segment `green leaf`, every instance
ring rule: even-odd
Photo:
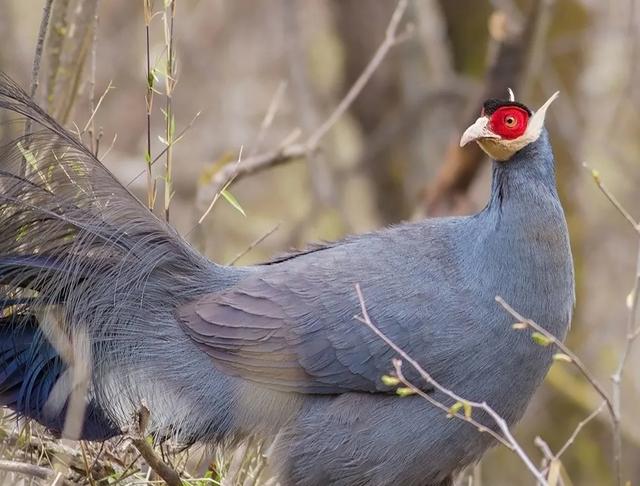
[[[237,200],[229,191],[225,189],[226,190],[222,190],[220,194],[224,197],[227,202],[244,216],[246,217],[246,213],[245,212]]]
[[[562,353],[557,353],[553,355],[553,359],[556,361],[560,361],[570,363],[573,361],[571,357],[566,354]]]
[[[470,419],[472,414],[472,407],[470,403],[466,401],[456,401],[449,409],[449,413],[446,417],[451,418],[456,415],[463,410],[465,418]]]
[[[464,414],[467,419],[470,419],[472,414],[472,407],[469,402],[464,401],[463,404]]]
[[[28,225],[23,225],[19,227],[19,228],[15,238],[16,242],[20,242],[22,240],[28,235],[29,227]]]
[[[400,387],[396,389],[397,396],[398,395],[404,397],[416,394],[414,390],[408,387]]]
[[[37,152],[35,156],[32,151],[27,148],[23,147],[22,142],[17,142],[17,146],[28,165],[34,172],[38,174],[48,191],[52,191],[50,186],[46,177],[38,167]]]
[[[25,159],[29,165],[34,171],[38,171],[38,164],[36,156],[32,152],[31,150],[24,148],[21,142],[18,142],[17,145],[22,155]]]
[[[169,134],[168,138],[171,140],[175,139],[174,138],[176,126],[175,122],[175,118],[172,113],[169,124]]]
[[[531,334],[531,337],[534,342],[535,343],[539,345],[544,347],[548,346],[553,343],[553,340],[541,333],[536,331]]]
[[[381,380],[385,386],[396,386],[400,384],[400,380],[398,378],[388,375],[382,375]]]
[[[452,417],[458,413],[462,409],[464,405],[461,401],[456,401],[449,409],[449,413],[451,417]]]

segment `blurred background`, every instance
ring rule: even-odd
[[[307,157],[279,157],[278,163],[235,180],[199,225],[215,195],[222,169],[236,163],[241,150],[245,161],[306,141],[334,110],[380,46],[396,3],[391,0],[188,0],[176,2],[171,46],[174,56],[170,110],[175,120],[172,149],[173,181],[169,220],[197,247],[217,262],[229,262],[263,236],[237,263],[252,263],[315,240],[329,240],[424,216],[472,213],[484,207],[490,187],[490,165],[476,147],[457,148],[460,132],[476,117],[484,98],[506,96],[507,86],[514,89],[517,99],[535,109],[558,89],[562,94],[546,116],[556,155],[559,187],[570,226],[577,278],[577,307],[568,343],[608,390],[624,344],[628,310],[625,302],[633,284],[638,236],[598,190],[583,162],[594,168],[633,216],[639,216],[640,152],[640,4],[634,0],[411,0],[398,31],[403,40],[391,48],[355,101]],[[148,199],[145,154],[150,139],[152,160],[167,147],[166,60],[171,23],[164,3],[124,0],[54,0],[43,49],[37,100],[70,128],[90,126],[87,138],[109,168],[144,201]],[[601,400],[569,364],[555,365],[517,430],[517,437],[534,460],[543,457],[533,440],[538,435],[556,452],[582,419],[599,406]],[[28,88],[44,1],[3,0],[0,4],[0,68]],[[583,430],[562,460],[576,485],[612,485],[611,431],[605,410]],[[640,485],[640,349],[631,354],[622,382],[623,478]],[[481,478],[488,485],[532,484],[520,460],[503,448],[493,449],[482,462]],[[165,153],[152,168],[157,187],[156,212],[163,214]],[[145,22],[149,23],[149,63],[154,90],[149,139],[147,131],[147,47]]]

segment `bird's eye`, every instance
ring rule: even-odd
[[[513,140],[523,135],[527,128],[527,124],[529,117],[527,110],[518,106],[502,106],[497,109],[490,115],[489,122],[489,129],[495,134],[506,140]]]
[[[511,115],[507,115],[506,117],[505,115],[504,122],[505,126],[509,128],[513,128],[517,125],[517,121],[515,117]]]

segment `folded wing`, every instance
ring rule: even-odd
[[[381,376],[392,369],[391,360],[395,353],[371,331],[354,317],[361,312],[354,285],[339,285],[334,282],[322,282],[300,272],[271,272],[267,275],[257,272],[228,291],[209,295],[180,308],[180,320],[186,333],[211,357],[216,367],[227,374],[245,379],[281,391],[322,394],[334,394],[352,391],[367,392],[388,392],[393,391],[381,382]],[[397,323],[386,321],[385,332],[401,345],[410,346],[405,330]]]

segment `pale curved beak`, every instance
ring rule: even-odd
[[[485,116],[481,116],[470,126],[464,132],[460,140],[460,148],[471,142],[480,139],[498,139],[502,138],[489,130],[488,126],[489,118]]]

